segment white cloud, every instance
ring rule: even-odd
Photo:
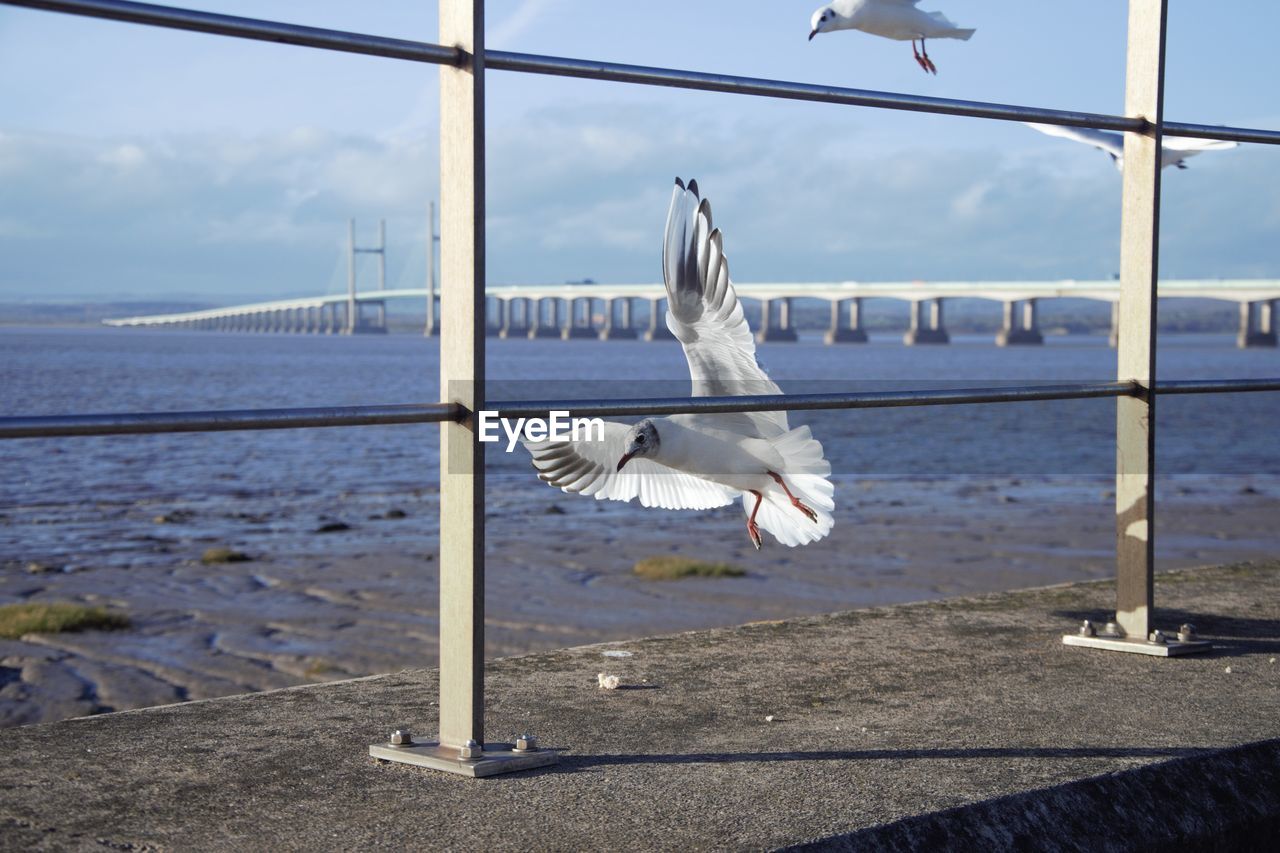
[[[1094,169],[1066,168],[1029,133],[1027,147],[918,148],[857,127],[715,117],[690,109],[597,103],[550,108],[491,126],[488,147],[488,265],[491,281],[507,283],[579,279],[656,281],[661,228],[674,175],[698,178],[723,228],[735,278],[742,280],[1085,278],[1111,276],[1118,260],[1119,180],[1103,157]],[[388,218],[390,280],[420,281],[425,204],[436,195],[438,165],[434,134],[411,132],[375,138],[301,127],[269,136],[193,135],[102,140],[9,132],[0,135],[0,296],[30,296],[44,293],[243,294],[275,295],[324,291],[340,258],[349,216],[359,219],[362,243],[371,238],[377,218]],[[1260,190],[1280,178],[1280,163],[1260,148],[1246,146],[1165,176],[1161,270],[1168,276],[1280,276],[1280,199]]]

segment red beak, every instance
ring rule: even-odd
[[[616,471],[621,471],[630,459],[635,455],[634,451],[624,454],[617,464]]]

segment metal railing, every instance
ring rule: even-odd
[[[441,202],[443,335],[441,345],[441,403],[401,406],[15,418],[0,419],[0,438],[437,422],[442,423],[440,553],[440,767],[458,770],[468,742],[484,743],[484,487],[483,452],[469,415],[484,408],[510,416],[533,415],[561,408],[592,416],[945,405],[1111,397],[1117,398],[1117,621],[1128,636],[1146,639],[1153,607],[1154,407],[1159,395],[1280,390],[1280,379],[1155,382],[1155,320],[1160,194],[1160,140],[1166,134],[1280,145],[1280,131],[1163,121],[1163,84],[1167,0],[1130,0],[1125,115],[1119,116],[937,98],[484,49],[483,0],[440,0],[440,45],[116,0],[0,0],[5,4],[212,34],[441,65]],[[853,106],[1108,129],[1125,132],[1121,249],[1120,340],[1116,381],[998,388],[831,394],[619,400],[487,402],[484,381],[484,77],[489,69]]]

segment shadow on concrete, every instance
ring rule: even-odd
[[[1199,637],[1214,641],[1214,647],[1209,651],[1197,655],[1197,657],[1235,657],[1251,654],[1280,652],[1280,619],[1250,618],[1156,607],[1154,620],[1155,626],[1165,630],[1175,630],[1184,623],[1193,624]],[[1056,610],[1053,615],[1064,619],[1065,633],[1069,633],[1072,625],[1076,626],[1085,619],[1104,621],[1110,615],[1106,610]]]
[[[881,749],[734,753],[583,755],[562,754],[559,764],[547,770],[555,772],[582,770],[609,765],[674,764],[845,761],[878,761],[1036,758],[1048,759],[1119,758],[1131,757],[1165,759],[1188,757],[1221,751],[1220,748],[1201,747],[1093,747],[1071,748],[1037,747],[1010,747],[1006,748]]]

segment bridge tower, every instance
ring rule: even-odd
[[[426,318],[424,330],[424,336],[430,337],[439,336],[439,328],[436,317],[436,294],[437,290],[436,269],[436,247],[440,240],[440,236],[436,231],[435,218],[436,210],[434,201],[429,202],[427,240],[427,285],[428,295],[426,309]]]
[[[348,293],[344,334],[369,333],[367,332],[386,333],[386,301],[375,301],[378,317],[376,324],[366,325],[363,320],[361,312],[361,305],[356,299],[356,254],[378,254],[378,287],[380,291],[386,289],[386,240],[385,219],[379,220],[379,241],[377,247],[361,247],[356,245],[356,222],[354,218],[349,220],[348,249]]]

